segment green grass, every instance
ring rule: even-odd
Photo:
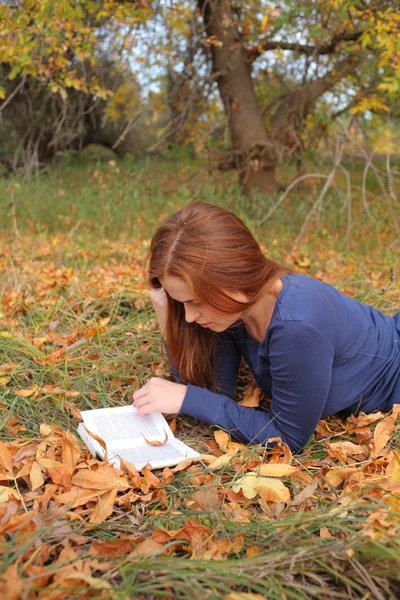
[[[15,292],[12,307],[3,307],[0,342],[0,364],[14,364],[10,371],[0,375],[10,380],[0,390],[0,440],[37,438],[42,421],[74,430],[76,424],[68,402],[82,409],[123,404],[130,401],[132,391],[151,376],[169,372],[162,354],[158,329],[143,288],[139,285],[149,240],[157,225],[190,200],[206,200],[232,209],[243,218],[272,257],[301,272],[314,274],[391,314],[400,307],[398,274],[388,291],[390,269],[398,264],[399,248],[396,226],[372,178],[368,184],[375,222],[371,221],[363,208],[359,194],[354,191],[351,239],[345,243],[347,216],[343,209],[343,180],[327,195],[318,222],[314,220],[295,253],[292,245],[320,189],[320,185],[296,188],[265,225],[256,225],[278,198],[255,196],[249,201],[241,196],[233,173],[208,176],[199,164],[144,160],[111,166],[61,165],[38,177],[0,179],[0,226],[3,231],[0,248],[0,288],[4,293]],[[383,530],[374,540],[361,534],[367,516],[381,506],[373,496],[343,509],[333,494],[318,488],[312,509],[299,514],[288,510],[278,517],[265,514],[261,505],[250,507],[251,523],[233,521],[225,511],[195,510],[183,502],[196,488],[183,472],[167,487],[167,505],[154,501],[114,513],[104,524],[87,527],[76,521],[64,523],[89,541],[81,546],[84,557],[92,540],[110,540],[121,535],[150,534],[155,528],[178,529],[190,518],[211,528],[218,539],[243,535],[243,548],[227,560],[188,559],[184,545],[178,554],[137,559],[105,559],[110,565],[95,575],[111,587],[103,591],[65,590],[65,598],[138,598],[219,599],[231,591],[259,593],[270,600],[299,599],[394,599],[399,597],[400,536],[387,536]],[[42,540],[50,543],[54,557],[62,548],[63,536],[54,522],[21,541],[15,531],[9,535],[0,573],[19,558],[20,574],[24,561]],[[66,360],[46,366],[39,362],[60,346],[48,339],[39,349],[33,343],[51,330],[64,337],[79,331],[78,340],[100,319],[111,317],[103,333],[92,336],[68,352]],[[179,417],[177,435],[202,453],[213,436],[209,428],[192,419]],[[320,472],[328,455],[323,443],[310,443],[302,456],[313,456],[318,462],[313,474]],[[229,466],[216,474],[213,484],[228,488],[239,474]],[[106,284],[106,276],[119,266],[127,269],[127,275]],[[27,389],[35,385],[40,389],[35,397],[18,397],[13,390]],[[328,527],[337,539],[320,539],[320,527]],[[246,548],[258,545],[261,555],[246,559]],[[15,221],[10,214],[10,197],[16,201]],[[400,442],[398,429],[391,440],[393,449]],[[47,280],[56,283],[39,296]],[[290,170],[281,170],[281,179],[290,178]],[[360,171],[353,170],[355,186],[360,179]],[[55,392],[42,389],[53,384],[60,388]],[[392,202],[396,216],[400,215],[399,203]],[[8,426],[13,417],[19,433]],[[291,485],[294,493],[302,488],[298,482]],[[79,397],[67,397],[66,392],[79,392]],[[355,552],[351,559],[345,554],[350,548]],[[305,257],[310,266],[298,266]],[[35,594],[34,579],[29,588]]]

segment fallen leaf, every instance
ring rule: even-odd
[[[99,436],[96,434],[92,432],[84,425],[84,428],[90,437],[91,437],[98,442],[105,452],[104,461],[107,461],[108,454],[106,442]]]
[[[216,430],[214,433],[214,437],[218,445],[224,453],[227,449],[228,444],[229,440],[229,436],[228,433],[222,430]]]
[[[217,487],[208,485],[210,486],[203,486],[197,491],[188,498],[196,503],[201,509],[206,511],[210,510],[216,511],[220,509],[220,505],[221,503],[218,496]]]
[[[0,503],[5,502],[6,502],[11,498],[20,499],[20,497],[17,491],[12,488],[0,485]]]
[[[256,383],[254,379],[253,379],[245,393],[243,398],[238,404],[238,405],[250,408],[255,408],[259,407],[261,400],[263,396],[263,392],[260,387]]]
[[[1,597],[5,600],[18,600],[22,597],[23,587],[23,581],[18,574],[18,566],[16,562],[5,569],[0,575],[0,583]]]
[[[114,509],[114,505],[118,491],[115,487],[100,497],[96,506],[88,522],[95,523],[101,523],[107,519],[112,513]]]
[[[44,478],[40,464],[36,461],[33,461],[30,472],[31,489],[33,491],[42,486],[44,482]]]
[[[297,467],[290,465],[286,464],[272,463],[262,464],[255,470],[258,474],[263,476],[280,477],[288,477],[297,472],[301,470],[301,467]]]
[[[1,467],[5,468],[8,472],[12,474],[13,472],[13,463],[12,456],[5,444],[2,442],[0,442],[0,467]]]
[[[288,502],[290,499],[290,493],[287,487],[278,479],[267,477],[259,476],[255,473],[249,473],[242,477],[231,487],[237,494],[241,489],[244,496],[249,499],[252,499],[259,495],[266,501],[279,502]]]
[[[317,490],[318,484],[316,483],[312,483],[310,484],[309,484],[300,492],[294,497],[291,503],[291,505],[296,506],[300,505],[303,501],[309,498],[314,495],[316,488]]]
[[[140,556],[150,556],[159,553],[163,550],[163,544],[159,543],[151,538],[149,538],[138,544],[134,550],[127,556],[127,560],[128,559],[136,558]]]
[[[33,395],[38,393],[39,386],[35,384],[32,388],[28,389],[13,390],[13,391],[17,396],[24,397],[28,397],[33,396]]]
[[[73,476],[72,481],[73,485],[88,489],[103,490],[108,490],[115,487],[121,490],[125,490],[129,487],[129,483],[118,475],[118,471],[110,467],[104,467],[96,471],[92,471],[88,469],[83,469],[79,471]]]
[[[143,536],[138,536],[134,538],[120,538],[109,541],[96,541],[92,542],[89,552],[89,554],[96,556],[116,557],[125,556],[134,549],[138,542],[143,541]]]
[[[320,532],[320,537],[323,539],[337,539],[336,537],[332,535],[327,527],[321,527]]]
[[[151,441],[146,438],[142,433],[142,435],[147,444],[153,446],[163,446],[168,440],[168,435],[164,428],[165,437],[163,441],[159,441],[157,440]]]
[[[77,443],[75,438],[68,429],[66,432],[62,432],[62,461],[63,465],[67,467],[72,474],[76,466],[78,461],[81,457],[81,451]]]
[[[374,432],[374,447],[371,453],[371,458],[376,458],[384,448],[389,440],[393,432],[396,423],[397,415],[394,411],[393,413],[386,417],[379,423],[377,425]]]

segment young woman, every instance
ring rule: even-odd
[[[269,438],[281,437],[293,451],[301,449],[308,441],[321,418],[337,413],[344,416],[360,412],[389,411],[394,403],[400,403],[400,311],[394,318],[341,294],[332,287],[311,277],[293,273],[265,257],[245,224],[231,212],[206,203],[193,202],[170,218],[156,233],[151,244],[149,268],[150,294],[167,348],[173,372],[179,384],[154,377],[133,395],[134,403],[141,416],[153,411],[187,414],[225,429],[240,441],[265,444]],[[257,383],[272,400],[270,412],[239,406],[233,399],[239,365],[242,357],[249,366]]]

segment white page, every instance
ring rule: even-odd
[[[130,405],[127,406],[98,409],[87,411],[80,411],[86,428],[98,435],[106,442],[108,449],[126,447],[128,441],[130,446],[135,446],[141,444],[147,445],[144,437],[150,441],[164,441],[166,433],[170,441],[174,436],[167,422],[161,413],[151,413],[142,417],[137,414],[137,409]]]

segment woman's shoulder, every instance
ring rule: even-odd
[[[338,323],[343,315],[345,308],[345,297],[337,290],[329,284],[309,276],[291,273],[286,275],[282,278],[283,286],[277,300],[276,315],[279,321],[302,321],[312,326],[318,326],[318,328],[328,319],[330,323]]]

